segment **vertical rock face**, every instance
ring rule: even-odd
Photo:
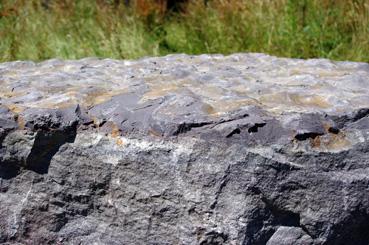
[[[11,244],[273,244],[369,244],[369,65],[364,63],[285,59],[259,54],[235,54],[230,56],[210,55],[193,56],[177,55],[133,61],[101,60],[92,58],[75,61],[49,60],[41,63],[13,62],[0,64],[0,242]]]

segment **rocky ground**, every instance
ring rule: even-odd
[[[49,60],[39,63],[18,61],[0,64],[0,242],[11,244],[266,244],[369,244],[369,64],[316,59],[312,60],[285,59],[259,54],[235,54],[230,56],[210,55],[192,56],[178,55],[129,61],[90,58],[76,61]]]

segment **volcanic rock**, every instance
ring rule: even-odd
[[[49,60],[39,63],[19,61],[0,64],[0,243],[15,244],[260,244],[369,244],[369,64],[315,59],[306,60],[279,58],[261,54],[234,54],[229,56],[215,55],[173,55],[140,59],[135,61],[88,58],[80,60]]]

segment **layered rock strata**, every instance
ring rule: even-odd
[[[129,61],[90,58],[70,61],[50,60],[39,63],[18,61],[0,64],[0,242],[11,244],[292,244],[369,244],[369,63],[337,62],[320,59],[305,60],[278,58],[261,54],[235,54],[230,56],[212,55],[191,56],[178,55]]]

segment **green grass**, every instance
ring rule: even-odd
[[[348,60],[369,62],[369,0],[226,0],[213,0],[206,6],[199,0],[190,2],[183,13],[161,13],[152,8],[147,11],[136,8],[127,8],[123,5],[113,6],[113,1],[103,0],[54,0],[54,4],[47,8],[41,5],[42,0],[0,0],[0,61],[23,60],[41,60],[52,58],[76,59],[89,56],[106,57],[122,59],[131,59],[147,56],[157,56],[172,53],[181,53],[194,54],[207,53],[262,52],[284,57],[307,58],[320,57],[338,60]]]

